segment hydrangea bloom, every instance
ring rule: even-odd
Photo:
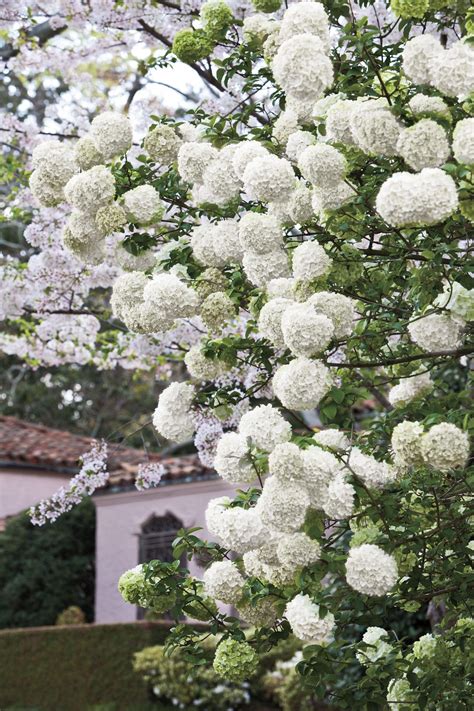
[[[242,261],[245,273],[250,282],[259,287],[265,287],[267,283],[274,279],[285,277],[289,276],[289,269],[288,258],[284,249],[270,252],[265,254],[264,258],[259,254],[252,252],[245,252]]]
[[[304,477],[304,462],[303,453],[296,444],[289,442],[285,442],[276,446],[270,454],[269,459],[269,473],[273,476],[284,481],[301,481]]]
[[[427,118],[422,119],[412,126],[403,130],[398,139],[396,147],[397,151],[404,159],[407,164],[416,171],[420,171],[424,168],[437,168],[444,164],[447,160],[450,154],[450,148],[445,130],[435,121]]]
[[[355,446],[350,452],[349,463],[351,469],[357,477],[369,487],[378,488],[382,488],[394,482],[396,478],[396,472],[388,463],[377,461],[374,457],[365,454]]]
[[[285,344],[295,356],[308,356],[306,357],[317,355],[326,349],[334,334],[334,327],[332,321],[323,314],[318,314],[310,304],[294,304],[283,310],[281,321],[281,328]]]
[[[257,654],[253,648],[246,642],[238,641],[232,638],[226,638],[217,647],[214,659],[213,666],[214,670],[218,675],[235,683],[239,682],[252,676],[255,672],[257,668],[259,659]]]
[[[474,164],[474,118],[468,118],[460,121],[456,124],[453,134],[453,150],[454,156],[458,162],[468,165]]]
[[[310,501],[305,487],[295,482],[288,482],[272,476],[265,481],[262,493],[256,505],[256,510],[264,524],[275,529],[288,532],[297,531],[304,523],[306,512],[309,507]]]
[[[393,648],[386,640],[388,637],[388,633],[385,629],[378,627],[368,627],[362,638],[363,645],[368,645],[355,654],[359,662],[365,666],[376,662],[377,660],[388,656]]]
[[[395,456],[395,462],[403,467],[415,466],[422,463],[421,443],[421,439],[424,432],[423,426],[418,422],[403,421],[393,428],[391,443]]]
[[[353,300],[341,294],[323,291],[315,293],[308,299],[307,303],[311,305],[317,313],[323,314],[329,318],[333,324],[335,338],[342,339],[351,335],[354,326],[355,310]]]
[[[294,572],[307,566],[317,562],[320,558],[321,552],[321,548],[318,542],[312,539],[304,532],[286,533],[279,538],[277,548],[277,555],[279,561],[285,569]]]
[[[212,598],[228,604],[236,604],[242,596],[244,580],[236,565],[231,561],[225,560],[212,563],[205,571],[203,577],[204,588],[207,595]]]
[[[149,131],[144,140],[143,145],[144,149],[152,159],[162,165],[167,166],[172,163],[177,159],[179,149],[181,145],[182,141],[173,128],[165,124],[159,124]]]
[[[321,143],[308,146],[300,155],[298,161],[298,166],[304,178],[316,186],[328,188],[326,187],[339,183],[343,178],[347,169],[347,163],[342,153],[330,145]]]
[[[402,379],[399,384],[393,387],[390,391],[388,397],[390,403],[396,407],[405,407],[409,402],[425,395],[432,390],[433,384],[429,373],[422,373],[408,378]]]
[[[178,442],[183,442],[191,438],[195,429],[195,418],[191,409],[195,393],[194,387],[188,383],[181,383],[175,382],[168,386],[160,395],[158,405],[153,414],[153,425],[160,434],[167,439]]]
[[[284,159],[269,154],[264,156],[259,156],[250,161],[244,171],[242,178],[245,191],[255,200],[264,202],[277,201],[284,199],[289,192],[293,189],[296,178],[290,163]]]
[[[239,226],[239,236],[242,249],[257,254],[265,254],[279,249],[283,244],[283,240],[281,226],[278,220],[274,216],[252,212],[246,212],[240,221]]]
[[[423,34],[409,40],[405,45],[402,53],[403,69],[406,75],[416,84],[431,84],[433,61],[439,55],[444,53],[440,43],[434,36],[427,34]]]
[[[223,434],[217,445],[216,454],[214,461],[214,467],[218,474],[224,479],[232,483],[251,482],[256,478],[256,472],[251,459],[248,444],[244,435],[233,432]]]
[[[217,158],[219,152],[214,147],[207,143],[185,142],[180,147],[178,151],[178,169],[179,173],[184,180],[190,183],[200,183],[205,169],[209,163]]]
[[[270,155],[266,148],[257,141],[251,140],[240,142],[235,148],[232,159],[233,168],[238,178],[242,180],[246,167],[255,159],[261,159]]]
[[[343,431],[337,429],[330,428],[321,430],[314,435],[313,438],[318,444],[328,449],[340,452],[346,451],[350,445],[349,439]]]
[[[273,378],[273,388],[276,396],[284,407],[294,410],[308,410],[316,407],[332,386],[332,380],[328,368],[321,362],[302,357],[293,360],[288,364],[279,367]]]
[[[111,202],[115,195],[115,180],[112,174],[105,166],[99,165],[81,173],[73,176],[66,185],[64,189],[64,194],[68,202],[74,207],[84,212],[96,213],[98,209]]]
[[[342,519],[350,517],[353,513],[354,505],[355,490],[353,486],[346,481],[343,473],[337,473],[332,480],[328,483],[327,493],[323,507],[325,514],[331,519]]]
[[[462,345],[465,324],[463,320],[449,315],[433,313],[413,321],[408,326],[408,331],[412,340],[424,351],[428,352],[435,351],[454,350]]]
[[[285,347],[285,342],[282,330],[282,317],[285,311],[294,303],[291,299],[285,298],[273,298],[264,305],[261,310],[258,319],[258,325],[259,331],[263,337],[267,338],[275,347],[280,348]]]
[[[125,207],[132,221],[142,225],[149,225],[160,220],[164,211],[164,206],[161,201],[159,193],[150,185],[141,185],[134,189],[126,192],[123,197]]]
[[[295,35],[283,42],[279,48],[272,62],[272,69],[275,80],[286,93],[300,100],[311,100],[314,104],[332,84],[334,79],[332,63],[325,54],[326,48],[322,41],[315,35],[304,33]]]
[[[305,241],[296,248],[293,253],[293,273],[295,278],[304,281],[310,281],[328,273],[331,267],[332,261],[325,251],[323,247],[316,242],[310,241]]]
[[[331,613],[327,613],[325,617],[321,618],[319,611],[319,605],[315,604],[308,595],[298,594],[287,605],[285,609],[285,615],[295,636],[307,643],[312,644],[326,645],[332,640],[335,623],[334,617]]]
[[[453,424],[444,422],[433,426],[421,437],[421,454],[425,463],[434,469],[445,472],[455,469],[463,468],[467,463],[470,448],[468,434],[457,427]]]
[[[308,2],[304,1],[293,5],[290,5],[284,14],[281,24],[280,31],[280,36],[282,40],[286,40],[294,36],[307,33],[315,36],[319,38],[325,51],[329,52],[330,43],[329,32],[329,23],[327,14],[322,3],[318,2]]]
[[[391,156],[397,154],[397,143],[400,133],[401,127],[397,120],[389,110],[379,106],[378,100],[370,100],[357,103],[350,115],[350,126],[354,141],[360,149],[369,155],[378,155]]]
[[[291,435],[291,426],[282,416],[278,410],[270,405],[260,405],[242,416],[239,425],[239,433],[256,447],[267,452],[271,452],[277,445],[290,439]]]
[[[393,557],[374,544],[364,544],[357,547],[351,548],[346,563],[346,580],[351,587],[361,593],[371,596],[382,596],[389,592],[397,582],[398,576],[397,565]]]
[[[131,147],[133,137],[131,123],[127,117],[114,112],[104,112],[93,119],[91,124],[90,135],[97,149],[105,158],[109,159],[127,152]]]

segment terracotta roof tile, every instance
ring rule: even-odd
[[[0,416],[0,465],[5,468],[9,464],[31,466],[47,471],[69,471],[73,474],[79,467],[79,459],[91,446],[93,438],[76,435],[71,433],[23,421],[14,417]],[[163,484],[213,478],[215,473],[201,464],[196,454],[163,458],[157,453],[147,453],[138,449],[112,444],[109,448],[108,464],[110,475],[109,487],[130,487],[133,483],[139,464],[147,462],[159,462],[163,464],[166,473],[162,480]]]

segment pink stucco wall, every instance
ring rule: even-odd
[[[123,601],[117,590],[117,583],[120,576],[124,571],[138,564],[139,544],[139,536],[142,524],[153,514],[160,516],[169,512],[179,518],[185,527],[200,526],[205,527],[204,515],[209,499],[233,492],[231,488],[220,479],[159,487],[148,491],[98,494],[94,498],[97,513],[96,532],[96,580],[95,621],[99,623],[128,622],[136,620],[136,609]],[[201,571],[191,563],[190,572],[200,575]],[[207,537],[207,531],[203,530],[199,535]]]
[[[37,503],[42,499],[49,497],[71,477],[65,475],[27,469],[4,469],[0,469],[0,520],[19,513]]]

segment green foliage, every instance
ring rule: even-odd
[[[252,3],[255,9],[259,12],[267,13],[271,13],[275,12],[280,9],[281,4],[281,0],[252,0]]]
[[[133,654],[145,646],[162,643],[170,628],[162,623],[133,623],[129,624],[94,625],[70,627],[0,631],[0,665],[2,682],[0,686],[0,708],[5,709],[10,707],[41,711],[90,711],[94,709],[102,711],[147,711],[149,707],[148,695],[144,684],[132,670]]]
[[[58,616],[56,620],[56,625],[60,626],[80,624],[84,624],[86,622],[84,612],[78,607],[73,605],[68,607],[62,612]]]
[[[77,507],[60,518],[55,526],[34,527],[26,513],[9,520],[4,532],[0,534],[0,585],[2,592],[0,599],[0,627],[26,627],[44,625],[54,625],[59,614],[71,605],[75,605],[83,611],[88,621],[93,620],[95,531],[95,508],[90,500],[86,500]]]

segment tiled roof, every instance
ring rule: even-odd
[[[68,432],[26,422],[14,417],[0,416],[0,466],[6,468],[10,465],[30,467],[49,472],[68,472],[72,474],[79,468],[78,460],[91,446],[93,438],[76,435]],[[166,468],[162,483],[182,483],[215,477],[214,471],[203,466],[195,454],[162,458],[159,454],[151,453],[119,445],[111,444],[109,448],[108,467],[110,474],[109,487],[128,487],[133,484],[138,465],[147,462],[160,462]]]

